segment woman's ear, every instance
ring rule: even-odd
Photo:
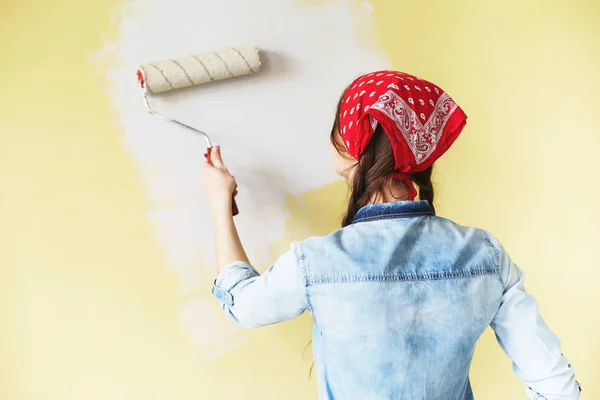
[[[332,145],[333,157],[333,161],[335,172],[339,175],[345,178],[349,178],[349,172],[354,169],[354,168],[357,163],[346,151],[342,152],[338,146]]]
[[[349,158],[350,162],[350,165],[343,171],[342,176],[349,181],[352,181],[358,165],[358,162],[352,158]]]

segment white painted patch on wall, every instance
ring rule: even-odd
[[[370,14],[374,12],[374,7],[372,3],[368,0],[363,0],[362,3],[362,5],[365,11]]]
[[[201,192],[200,167],[205,149],[203,139],[147,114],[142,104],[135,77],[136,66],[141,63],[242,44],[253,44],[261,49],[264,67],[258,75],[168,93],[151,98],[156,109],[209,133],[215,143],[221,145],[225,161],[239,182],[238,202],[240,209],[237,224],[252,261],[261,269],[273,260],[266,246],[282,236],[288,216],[284,209],[285,195],[299,195],[335,180],[331,159],[329,133],[337,100],[345,86],[356,76],[370,70],[389,67],[389,60],[378,50],[359,45],[356,31],[369,32],[371,7],[356,8],[353,0],[330,1],[318,6],[291,0],[231,0],[227,1],[157,0],[138,0],[119,10],[120,37],[116,43],[106,43],[103,53],[121,58],[122,63],[106,73],[113,85],[109,94],[119,112],[128,147],[139,164],[142,178],[148,190],[152,205],[148,212],[160,241],[166,247],[172,268],[178,273],[184,294],[189,295],[199,288],[206,289],[214,276],[214,242],[210,209]],[[213,356],[239,342],[242,334],[222,313],[208,293],[203,293],[183,308],[194,338],[204,349],[211,348]],[[361,43],[375,43],[362,37]]]

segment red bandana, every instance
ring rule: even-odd
[[[374,133],[376,126],[380,124],[389,137],[394,151],[396,172],[394,179],[404,181],[411,191],[409,197],[414,200],[417,193],[409,174],[423,171],[428,168],[448,149],[458,136],[466,123],[467,116],[457,104],[442,90],[436,85],[411,75],[395,71],[378,71],[357,78],[350,86],[344,95],[340,113],[340,132],[347,150],[358,161]]]

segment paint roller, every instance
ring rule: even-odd
[[[207,147],[205,158],[212,166],[211,153],[213,146],[208,134],[182,122],[164,115],[152,109],[149,103],[147,94],[155,95],[169,91],[255,73],[259,71],[261,64],[259,52],[255,46],[240,46],[199,54],[194,54],[179,58],[168,59],[140,65],[137,71],[137,77],[144,104],[149,113],[160,117],[167,121],[194,132],[204,137]],[[235,216],[239,212],[234,198],[232,212]]]

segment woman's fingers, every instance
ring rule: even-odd
[[[219,146],[214,146],[211,151],[210,155],[213,166],[216,168],[222,169],[226,169],[222,160],[220,148]]]

